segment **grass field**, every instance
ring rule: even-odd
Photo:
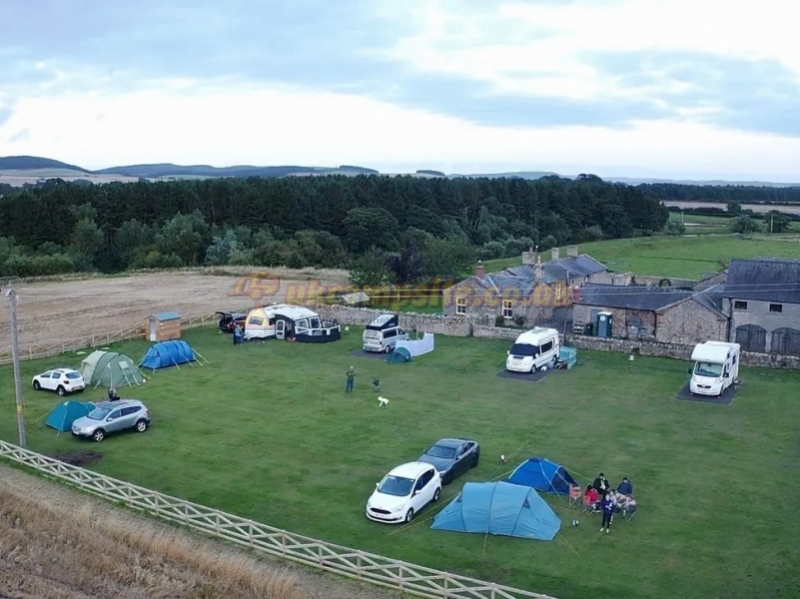
[[[539,384],[497,378],[508,344],[502,341],[438,337],[435,353],[403,366],[347,355],[361,345],[356,329],[332,345],[307,345],[276,342],[233,347],[228,337],[211,330],[192,330],[184,336],[211,364],[156,372],[146,385],[123,391],[144,399],[154,414],[154,426],[144,434],[125,434],[94,445],[42,427],[45,414],[59,399],[54,395],[29,389],[30,376],[48,367],[79,364],[80,355],[23,364],[30,449],[47,452],[89,448],[105,453],[93,470],[299,533],[404,560],[567,598],[646,599],[660,597],[791,597],[800,595],[798,536],[800,529],[793,498],[800,496],[797,373],[743,370],[740,396],[728,407],[673,399],[686,378],[686,363],[642,358],[631,364],[624,355],[582,352],[573,371],[555,372]],[[433,514],[457,493],[464,480],[484,481],[505,478],[510,467],[532,454],[564,463],[582,485],[602,469],[615,485],[624,474],[632,479],[641,508],[637,521],[615,523],[611,535],[599,534],[597,516],[582,516],[559,497],[546,498],[566,523],[578,516],[581,526],[566,526],[551,543],[428,530]],[[422,513],[410,526],[395,528],[367,521],[363,512],[366,499],[384,473],[399,463],[416,458],[435,439],[448,435],[471,436],[482,442],[482,464],[447,488],[442,503]],[[12,369],[3,366],[0,381],[0,437],[16,441]],[[390,406],[382,411],[369,387],[372,376],[379,377]],[[355,394],[344,394],[345,370],[353,364],[358,372]],[[144,341],[125,344],[124,351],[138,360],[148,345]],[[86,392],[81,399],[103,398],[105,389]],[[497,463],[501,452],[512,456],[508,466]]]
[[[800,259],[800,236],[789,235],[759,235],[744,237],[729,235],[667,236],[659,236],[612,240],[581,244],[578,251],[591,255],[613,271],[622,272],[631,271],[638,275],[689,278],[700,278],[706,273],[720,271],[720,262],[736,258],[777,257]],[[487,272],[494,272],[520,264],[520,257],[486,261],[485,266]],[[549,259],[549,252],[545,252],[542,259]],[[563,256],[566,248],[562,248]]]

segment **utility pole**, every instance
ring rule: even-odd
[[[19,436],[19,446],[26,449],[26,433],[23,409],[23,397],[19,349],[17,319],[17,308],[18,298],[15,291],[9,287],[4,294],[9,302],[13,369],[15,381],[15,388],[18,430]]]

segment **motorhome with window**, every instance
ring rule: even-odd
[[[508,353],[506,364],[506,370],[514,372],[532,373],[540,369],[553,368],[558,360],[560,352],[560,345],[559,334],[557,329],[537,327],[519,335]]]
[[[280,339],[293,339],[298,342],[323,343],[339,340],[341,336],[341,327],[336,321],[324,321],[319,315],[308,308],[283,304],[278,304],[257,308],[249,313],[244,328],[244,339],[248,340],[273,338]]]
[[[398,340],[408,340],[408,334],[399,325],[399,315],[395,314],[382,314],[374,320],[366,327],[362,337],[362,349],[367,352],[390,353],[393,351]]]
[[[740,344],[715,341],[708,341],[695,347],[691,356],[694,366],[690,371],[692,375],[689,386],[690,393],[694,394],[712,396],[719,396],[728,388],[735,384],[738,380],[740,349]]]

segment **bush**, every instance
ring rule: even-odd
[[[517,326],[522,327],[525,325],[526,321],[525,317],[520,315],[514,318],[514,322]]]
[[[499,315],[495,317],[495,326],[498,327],[504,327],[505,325],[505,319],[503,316]]]
[[[686,228],[684,224],[678,221],[670,221],[667,225],[665,229],[666,235],[679,236],[685,234]]]
[[[4,276],[29,277],[46,276],[69,273],[75,271],[75,265],[72,259],[65,254],[55,254],[40,256],[33,256],[14,254],[7,258],[0,268],[0,273]]]

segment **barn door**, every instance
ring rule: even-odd
[[[765,353],[766,343],[766,330],[759,326],[755,325],[745,325],[737,327],[736,332],[735,342],[741,345],[741,348],[745,351],[761,353]]]

